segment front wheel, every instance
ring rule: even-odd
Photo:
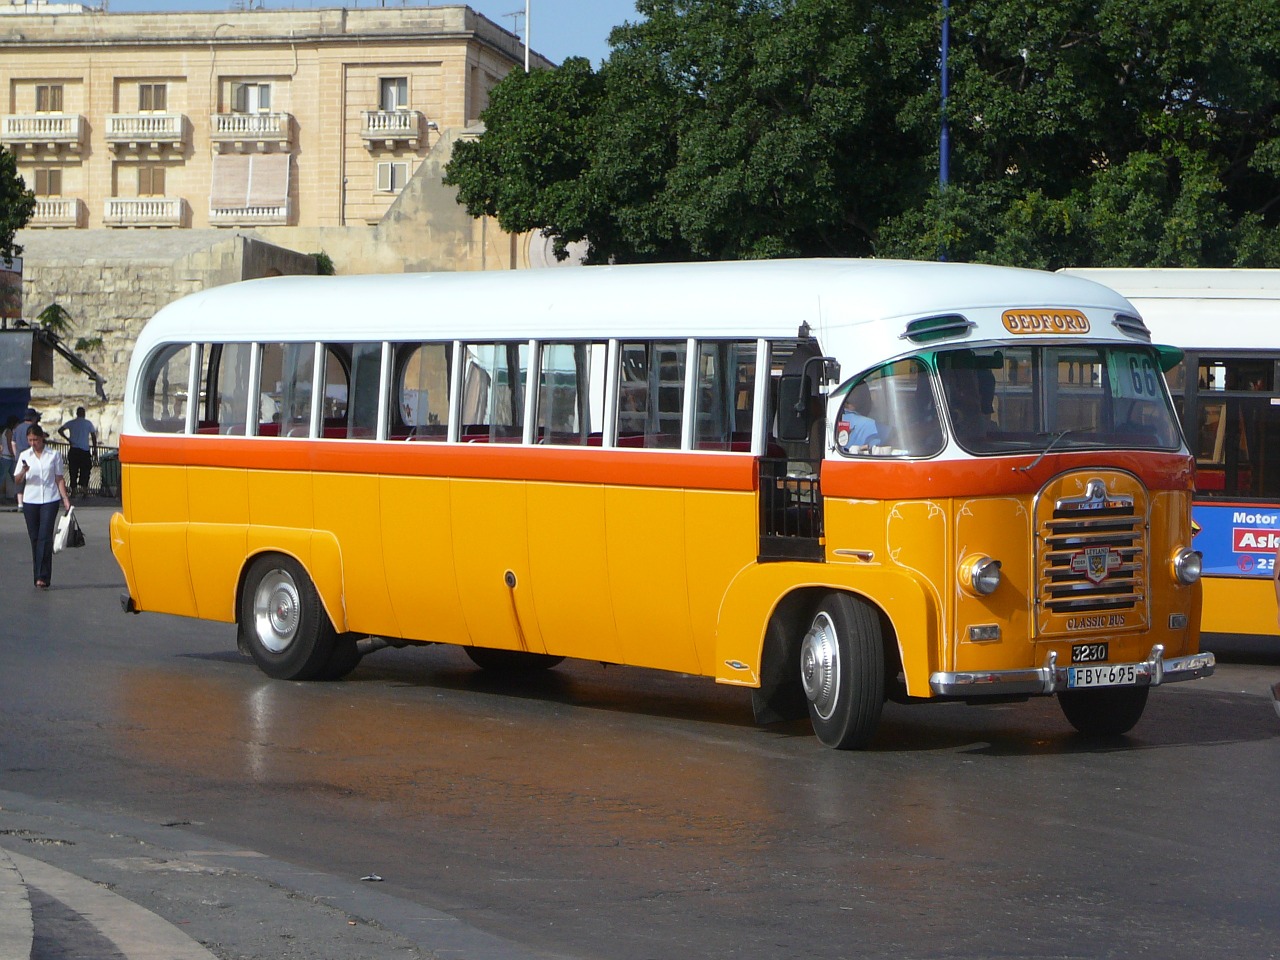
[[[853,749],[866,746],[876,731],[885,699],[883,642],[879,618],[869,605],[846,594],[833,593],[824,599],[814,613],[810,627],[800,644],[800,675],[814,732],[823,744],[836,749]]]
[[[1077,731],[1088,736],[1118,736],[1129,732],[1139,721],[1145,709],[1150,688],[1146,686],[1092,690],[1063,691],[1058,694],[1059,704],[1066,718]]]
[[[337,636],[312,582],[300,564],[291,557],[269,553],[255,559],[247,572],[239,612],[241,634],[254,660],[267,675],[277,679],[298,680],[322,679],[334,655]]]

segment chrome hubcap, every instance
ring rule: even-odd
[[[258,639],[267,650],[273,653],[280,653],[287,649],[294,639],[298,630],[300,615],[300,600],[297,588],[292,578],[283,570],[271,570],[258,584],[254,598],[254,615],[255,629]]]
[[[833,622],[826,613],[819,613],[802,641],[800,665],[802,682],[805,694],[818,716],[824,720],[830,719],[834,711],[840,683],[840,669],[836,631]]]

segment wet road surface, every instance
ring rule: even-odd
[[[106,510],[85,509],[90,546],[56,559],[54,589],[40,595],[26,588],[25,537],[17,515],[0,515],[0,548],[9,563],[0,647],[0,789],[148,819],[336,877],[381,876],[380,889],[548,955],[633,960],[661,957],[1270,957],[1280,942],[1280,834],[1273,802],[1280,779],[1280,728],[1266,691],[1280,674],[1280,658],[1266,651],[1221,666],[1215,678],[1154,690],[1145,717],[1131,736],[1099,743],[1073,734],[1053,700],[977,708],[956,704],[889,706],[874,750],[840,754],[821,747],[804,724],[755,728],[746,694],[702,680],[578,661],[530,681],[501,680],[477,671],[461,651],[438,647],[377,652],[340,684],[272,682],[236,653],[231,626],[119,612],[120,577],[106,549]]]

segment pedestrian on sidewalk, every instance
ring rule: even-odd
[[[19,454],[14,477],[23,490],[23,512],[32,546],[33,571],[35,587],[46,590],[51,582],[54,534],[58,515],[59,501],[68,511],[71,505],[63,472],[62,456],[46,444],[47,435],[37,423],[28,426],[26,437],[28,447]]]
[[[69,474],[69,486],[72,491],[78,491],[83,495],[88,495],[90,473],[97,448],[98,438],[95,425],[86,418],[86,409],[81,406],[76,409],[75,417],[59,426],[58,432],[69,444],[67,463]]]
[[[0,433],[0,499],[16,498],[17,490],[13,475],[16,468],[16,451],[13,439],[13,432],[19,422],[17,416],[10,415],[3,429]]]
[[[11,435],[14,448],[15,461],[28,446],[28,431],[31,426],[39,423],[41,416],[35,409],[28,407],[24,419],[14,427]],[[23,504],[23,490],[22,485],[18,483],[16,495],[17,504],[20,509]]]

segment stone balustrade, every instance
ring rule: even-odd
[[[141,197],[137,198],[108,198],[104,206],[104,224],[114,227],[174,227],[183,226],[185,222],[185,204],[183,199],[178,197]]]
[[[0,142],[12,150],[23,149],[31,150],[44,147],[63,147],[77,151],[83,146],[85,126],[84,117],[77,114],[15,114],[4,116],[0,129]]]
[[[246,145],[289,145],[293,117],[286,113],[224,113],[211,116],[211,139],[220,150],[230,149],[243,150]]]
[[[85,209],[82,199],[67,197],[37,197],[34,212],[27,226],[35,228],[73,228],[82,226],[85,218]]]
[[[134,114],[111,114],[107,116],[105,136],[108,143],[114,150],[126,147],[136,149],[141,143],[157,147],[167,146],[178,147],[185,145],[187,125],[185,116],[177,113],[138,113]]]

